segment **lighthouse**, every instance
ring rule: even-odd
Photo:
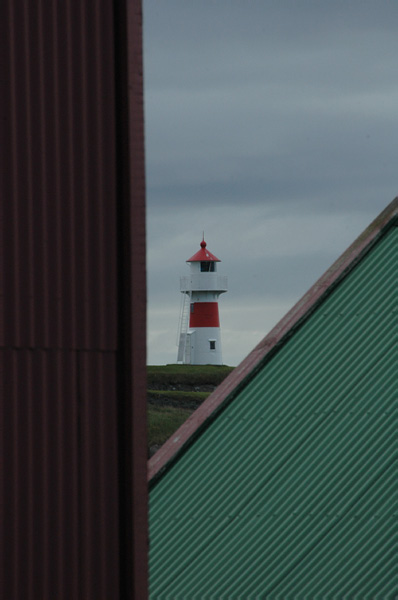
[[[222,359],[220,325],[218,302],[218,298],[220,294],[227,291],[227,277],[217,274],[217,263],[222,262],[207,249],[207,245],[203,237],[199,251],[186,261],[190,268],[190,274],[181,278],[180,287],[182,298],[177,342],[178,348],[177,362],[198,365],[204,364],[221,365]]]

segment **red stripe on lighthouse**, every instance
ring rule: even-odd
[[[218,302],[198,302],[191,304],[190,322],[189,323],[190,328],[201,327],[220,327],[218,306]]]

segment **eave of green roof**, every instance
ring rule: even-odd
[[[311,313],[319,303],[333,288],[358,262],[369,250],[382,233],[398,220],[398,197],[396,197],[357,238],[268,334],[231,373],[155,454],[148,462],[148,480],[151,487],[163,474],[181,455],[223,408],[254,375],[263,364]]]

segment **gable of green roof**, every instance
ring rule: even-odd
[[[362,259],[334,288],[220,413],[153,487],[150,498],[150,590],[152,599],[237,598],[393,598],[398,586],[393,554],[397,540],[393,514],[396,509],[396,423],[393,412],[396,407],[398,354],[397,345],[398,318],[397,303],[398,229],[394,225],[384,233]]]

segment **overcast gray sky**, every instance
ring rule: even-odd
[[[237,365],[359,234],[398,193],[398,59],[398,1],[281,0],[144,0],[144,61],[146,132],[148,263],[148,364],[176,363],[176,338],[180,303],[179,276],[189,273],[185,261],[199,249],[203,229],[209,250],[221,259],[218,273],[228,275],[229,289],[219,300],[224,364]]]

